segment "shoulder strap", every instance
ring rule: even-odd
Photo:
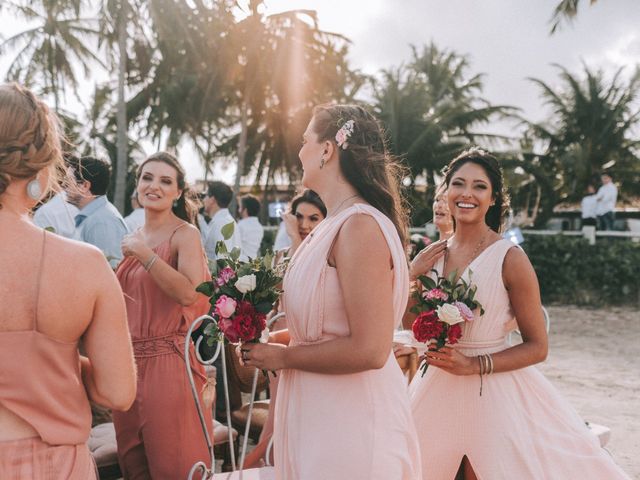
[[[179,224],[172,232],[168,240],[168,241],[170,244],[173,237],[177,231],[178,230],[188,224],[187,222],[182,222],[184,223]]]
[[[33,330],[37,331],[38,327],[38,312],[39,296],[42,280],[42,275],[43,267],[45,256],[45,248],[47,236],[47,231],[43,229],[43,236],[41,254],[40,263],[38,268],[38,272],[36,280],[36,289],[35,294],[34,309]]]

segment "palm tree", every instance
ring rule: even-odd
[[[530,125],[533,135],[544,143],[549,171],[555,172],[558,200],[578,201],[587,185],[599,172],[606,170],[622,181],[622,191],[631,192],[639,190],[637,186],[640,173],[638,166],[638,149],[640,142],[634,133],[640,117],[640,108],[636,105],[640,88],[640,69],[636,69],[627,81],[622,80],[623,69],[618,70],[611,80],[607,81],[601,71],[593,72],[585,66],[583,80],[558,65],[562,87],[555,89],[540,79],[531,79],[541,90],[543,98],[551,108],[553,114],[547,122]]]
[[[44,94],[49,94],[53,96],[56,111],[60,111],[59,98],[69,84],[77,95],[78,81],[75,67],[82,66],[85,76],[89,76],[92,63],[102,65],[102,61],[89,46],[90,42],[99,39],[96,19],[80,17],[83,0],[40,0],[34,2],[6,0],[1,7],[9,10],[23,19],[33,26],[3,41],[0,45],[0,55],[13,49],[18,51],[8,70],[7,77],[28,86],[41,85]]]
[[[560,0],[555,9],[550,22],[551,24],[551,34],[555,33],[563,22],[571,22],[576,17],[581,0]],[[589,0],[591,6],[598,1],[596,0]]]

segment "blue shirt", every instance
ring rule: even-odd
[[[103,195],[96,198],[79,211],[75,218],[76,222],[76,230],[74,238],[96,246],[104,253],[113,269],[115,268],[121,260],[123,256],[121,248],[121,243],[124,236],[130,232],[123,218],[115,206],[108,201],[107,197]]]

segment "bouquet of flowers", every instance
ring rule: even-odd
[[[246,343],[266,341],[269,333],[266,321],[266,314],[271,311],[281,292],[282,275],[279,269],[275,269],[273,256],[268,254],[261,258],[239,261],[240,251],[237,247],[228,253],[224,241],[219,241],[216,246],[217,260],[210,262],[212,281],[202,283],[197,287],[197,291],[209,297],[212,308],[211,316],[216,320],[205,327],[204,331],[209,347],[217,340],[224,339],[231,343]],[[230,223],[222,228],[223,237],[226,241],[233,235],[234,225]]]
[[[414,337],[420,342],[428,344],[435,343],[435,351],[439,350],[446,344],[456,344],[462,336],[462,323],[473,321],[475,311],[479,310],[481,316],[485,311],[475,297],[477,286],[461,278],[456,282],[457,271],[453,271],[446,278],[438,276],[436,271],[432,270],[436,275],[436,280],[426,276],[417,277],[423,287],[413,294],[417,304],[410,310],[418,315],[412,325]],[[421,368],[423,377],[426,372],[428,365],[426,361]],[[468,271],[471,278],[472,271]]]

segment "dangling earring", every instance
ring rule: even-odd
[[[321,157],[320,168],[321,170],[324,167],[325,163],[325,158],[323,157]]]
[[[28,183],[27,186],[27,193],[30,198],[34,200],[38,200],[41,198],[42,194],[42,190],[40,184],[40,183],[37,178]]]
[[[178,206],[178,202],[179,198],[178,198],[174,200],[173,203],[173,208],[177,208]]]

